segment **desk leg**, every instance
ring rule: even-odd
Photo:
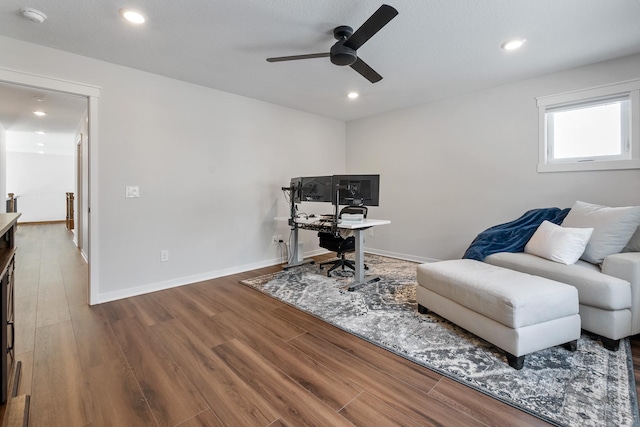
[[[359,283],[363,282],[364,278],[364,236],[361,229],[356,229],[354,233],[355,241],[355,272],[354,283]]]
[[[354,291],[371,282],[379,281],[380,277],[368,277],[365,281],[364,254],[364,229],[354,229],[355,245],[355,274],[353,283],[349,286],[348,291]]]
[[[287,264],[283,266],[283,269],[286,270],[292,267],[295,267],[307,264],[314,264],[314,260],[310,258],[298,261],[299,254],[298,253],[299,248],[298,239],[298,234],[299,230],[297,226],[293,230],[293,239],[291,251],[291,261]]]

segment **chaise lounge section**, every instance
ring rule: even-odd
[[[572,351],[576,351],[581,329],[578,311],[578,292],[574,287],[540,277],[490,265],[479,261],[461,259],[418,265],[417,270],[417,286],[416,296],[419,312],[425,314],[430,310],[504,350],[510,367],[522,370],[526,355],[552,346],[561,345]]]

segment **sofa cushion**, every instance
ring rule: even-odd
[[[547,278],[574,286],[578,291],[580,304],[610,310],[627,309],[631,307],[631,287],[628,281],[604,274],[600,271],[600,267],[581,261],[571,266],[553,262],[527,253],[509,253],[503,252],[491,255],[485,259],[487,263]]]
[[[576,228],[562,227],[545,220],[541,223],[525,246],[524,252],[539,256],[550,260],[564,264],[573,264],[578,261],[585,249],[594,228]]]
[[[562,227],[585,228],[594,228],[593,233],[581,259],[596,264],[601,264],[606,256],[616,253],[620,253],[627,244],[640,223],[640,206],[620,207],[609,207],[576,201],[568,214],[562,223]]]

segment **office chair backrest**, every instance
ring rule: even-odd
[[[342,208],[340,212],[340,217],[343,213],[350,214],[363,214],[365,219],[367,216],[368,208],[365,206],[347,206],[343,208]]]

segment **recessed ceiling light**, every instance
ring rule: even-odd
[[[37,143],[37,145],[43,147],[41,146],[45,146],[45,144],[43,143]]]
[[[135,24],[141,24],[145,22],[146,20],[145,16],[141,13],[135,10],[131,9],[120,9],[120,13],[123,18],[128,21]]]
[[[47,113],[42,111],[36,110],[38,111],[33,111],[33,115],[34,114],[38,116],[43,116],[47,115]]]
[[[514,39],[506,42],[501,45],[501,47],[505,50],[509,51],[519,49],[526,41],[526,39]]]
[[[351,92],[346,96],[351,99],[355,99],[359,97],[359,94],[356,92]]]
[[[36,134],[40,135],[44,135],[46,133],[43,131],[35,131]]]
[[[46,152],[42,151],[38,151],[38,154],[43,154]]]

